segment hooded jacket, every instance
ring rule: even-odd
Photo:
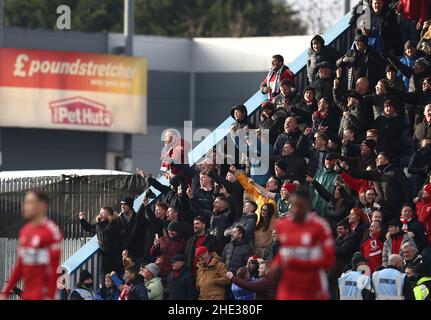
[[[211,260],[209,261],[208,265],[198,264],[198,268],[196,280],[196,287],[199,292],[199,300],[225,300],[225,288],[230,282],[226,275],[228,271],[226,265],[222,262],[220,257],[216,254],[212,254]]]
[[[310,48],[308,49],[307,70],[307,74],[309,83],[312,83],[316,76],[318,69],[315,67],[320,63],[326,61],[335,66],[336,61],[341,57],[341,53],[329,46],[325,46],[325,41],[320,35],[316,35],[311,39],[310,44]],[[313,40],[318,40],[321,44],[321,51],[317,52],[313,50],[312,45]]]

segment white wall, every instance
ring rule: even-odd
[[[259,37],[235,38],[196,38],[192,39],[151,36],[134,36],[134,56],[147,57],[149,64],[149,70],[154,71],[187,72],[262,72],[268,70],[271,56],[278,54],[283,55],[287,64],[293,60],[309,47],[312,36]],[[109,34],[109,50],[118,46],[122,46],[124,42],[124,36],[120,34]]]

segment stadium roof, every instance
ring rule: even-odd
[[[38,170],[16,171],[6,171],[0,172],[0,179],[28,178],[41,177],[49,177],[66,175],[67,176],[85,176],[108,175],[130,175],[130,173],[121,171],[110,170],[96,169],[67,169],[63,170]]]

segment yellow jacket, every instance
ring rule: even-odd
[[[199,264],[198,265],[197,275],[196,280],[196,287],[200,292],[199,296],[199,300],[225,300],[225,287],[230,284],[230,280],[226,276],[228,270],[225,264],[222,262],[220,257],[216,254],[212,254],[212,258],[208,265],[206,266]]]
[[[261,207],[265,204],[269,203],[273,205],[276,213],[278,210],[277,205],[275,201],[264,196],[260,194],[260,193],[254,185],[249,182],[249,179],[244,172],[240,171],[237,175],[238,180],[245,191],[253,200],[257,205],[258,206],[256,214],[257,214],[257,223],[259,222],[260,218],[260,213]]]

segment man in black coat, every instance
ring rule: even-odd
[[[332,92],[332,87],[335,76],[333,73],[332,69],[334,66],[329,63],[325,61],[317,65],[318,70],[318,74],[316,78],[309,86],[314,89],[315,95],[316,100],[320,100],[323,96],[331,101],[332,101],[333,97]]]
[[[197,247],[204,246],[208,248],[209,252],[216,251],[217,247],[217,242],[216,237],[208,233],[207,228],[207,221],[203,216],[198,216],[194,218],[193,224],[193,228],[194,234],[188,239],[185,251],[184,253],[185,257],[185,265],[193,270],[195,275],[197,271],[197,259],[195,256],[195,252]]]
[[[89,223],[85,218],[85,213],[80,211],[79,215],[80,225],[85,231],[96,234],[102,259],[102,269],[104,274],[110,273],[114,271],[121,275],[123,274],[123,269],[121,257],[122,247],[122,243],[125,231],[122,226],[117,215],[114,213],[112,208],[108,207],[102,207],[94,225]]]
[[[253,249],[249,243],[249,242],[244,239],[245,234],[245,230],[240,226],[235,226],[232,231],[231,236],[231,240],[225,247],[223,251],[222,258],[228,269],[230,271],[234,273],[241,267],[243,267],[247,265],[248,258],[253,254]]]
[[[364,77],[368,79],[372,89],[376,85],[378,80],[384,78],[384,72],[386,67],[386,63],[382,58],[380,54],[368,46],[368,38],[361,34],[355,36],[354,48],[347,53],[337,61],[337,67],[340,67],[346,70],[347,78],[347,90],[355,90],[356,81],[360,78]]]
[[[334,300],[337,292],[338,284],[338,279],[342,273],[350,268],[350,264],[353,254],[359,250],[360,243],[356,237],[352,237],[350,230],[350,226],[347,220],[343,220],[337,223],[337,237],[334,242],[336,261],[335,266],[329,271],[328,276],[331,296]]]
[[[384,111],[383,115],[377,118],[374,123],[374,127],[378,130],[381,144],[383,151],[388,152],[393,155],[400,156],[401,148],[401,138],[403,131],[403,122],[400,116],[397,114],[395,102],[393,99],[388,99],[384,101]]]
[[[408,173],[410,174],[413,181],[413,185],[412,194],[417,194],[425,183],[427,177],[431,171],[431,139],[423,139],[420,145],[421,147],[413,153],[408,166]]]
[[[119,215],[119,220],[124,230],[123,249],[126,249],[132,257],[134,257],[136,261],[140,263],[141,260],[148,256],[148,252],[145,252],[145,246],[147,231],[148,233],[149,223],[147,219],[146,219],[144,215],[139,215],[133,210],[134,201],[131,197],[125,197],[121,202],[121,212]]]
[[[225,178],[218,174],[216,168],[205,173],[213,179],[219,186],[223,186],[228,194],[227,198],[230,203],[232,203],[232,209],[235,218],[239,218],[242,214],[242,205],[244,193],[244,190],[238,180],[235,174],[229,171],[227,173]]]
[[[410,201],[411,196],[408,181],[403,171],[392,164],[390,156],[384,152],[380,152],[376,159],[376,169],[368,171],[360,170],[343,162],[340,163],[343,169],[347,171],[351,176],[357,179],[364,179],[373,181],[376,189],[377,195],[376,201],[382,204],[388,209],[383,220],[387,222],[394,218],[399,218],[399,213],[401,210],[402,204]]]
[[[195,285],[195,279],[193,274],[191,270],[185,264],[186,258],[182,255],[175,255],[172,260],[172,272],[167,275],[166,280],[166,286],[165,295],[167,300],[197,300],[197,293]]]
[[[283,147],[287,141],[293,141],[296,145],[297,154],[302,156],[306,153],[307,147],[307,139],[298,128],[297,122],[296,118],[292,117],[288,117],[285,121],[284,126],[284,132],[278,136],[274,145],[273,151],[273,155],[280,155]]]
[[[287,141],[283,147],[280,156],[271,157],[270,162],[271,174],[275,174],[274,170],[276,161],[283,160],[285,167],[284,169],[286,177],[289,182],[292,182],[296,180],[300,182],[303,182],[305,178],[306,168],[306,163],[303,157],[296,155],[296,144],[291,141]]]

